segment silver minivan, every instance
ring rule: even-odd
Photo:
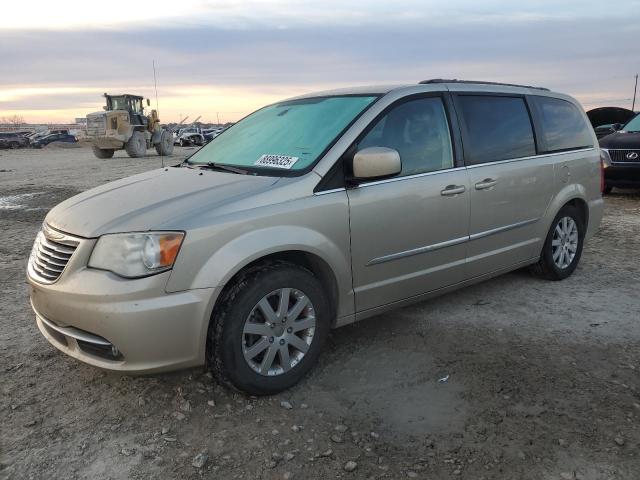
[[[264,107],[235,124],[181,164],[125,178],[88,191],[64,201],[49,212],[35,242],[28,266],[32,305],[40,332],[58,349],[93,366],[128,372],[153,372],[208,364],[217,379],[252,394],[274,394],[297,383],[317,360],[329,330],[526,266],[548,280],[561,280],[574,273],[585,242],[597,229],[603,213],[601,156],[594,133],[580,105],[570,97],[540,88],[484,82],[429,80],[416,85],[356,88],[305,95]]]

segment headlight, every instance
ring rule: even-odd
[[[110,234],[99,237],[89,260],[88,266],[92,268],[107,270],[124,277],[133,278],[147,276],[162,272],[172,268],[184,238],[184,232],[158,232],[151,233]]]
[[[611,166],[611,158],[608,149],[601,148],[600,151],[600,155],[602,164],[602,168],[607,168]]]

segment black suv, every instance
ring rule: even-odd
[[[618,131],[604,137],[599,140],[600,146],[605,153],[610,161],[605,171],[605,184],[604,193],[610,193],[613,187],[632,188],[640,188],[640,113],[632,119]]]

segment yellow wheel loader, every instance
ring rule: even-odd
[[[173,152],[173,136],[171,132],[161,127],[156,110],[151,110],[150,115],[145,115],[143,104],[144,97],[128,94],[120,95],[110,95],[105,92],[106,104],[102,112],[97,112],[87,115],[87,135],[92,141],[93,151],[96,157],[104,159],[113,157],[115,150],[125,149],[129,157],[136,158],[145,156],[147,149],[154,147],[159,155],[170,156]],[[149,99],[146,99],[146,105],[150,105]]]

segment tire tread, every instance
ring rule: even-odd
[[[236,298],[248,285],[250,281],[255,281],[269,272],[285,268],[295,268],[315,277],[311,271],[299,265],[281,260],[276,260],[258,264],[239,273],[232,285],[223,291],[211,318],[207,341],[207,363],[213,375],[219,383],[238,392],[245,393],[234,385],[225,367],[219,348],[215,348],[222,343],[224,327],[231,308]]]
[[[529,267],[532,274],[538,277],[546,280],[557,281],[565,279],[572,274],[580,260],[584,243],[584,232],[585,226],[583,217],[580,211],[569,203],[561,208],[557,215],[555,216],[548,233],[538,262]],[[549,259],[547,251],[550,247],[550,244],[553,236],[553,232],[559,219],[564,216],[571,216],[576,222],[578,226],[579,240],[578,252],[573,266],[567,267],[571,269],[567,274],[556,270],[552,265],[552,260]]]

